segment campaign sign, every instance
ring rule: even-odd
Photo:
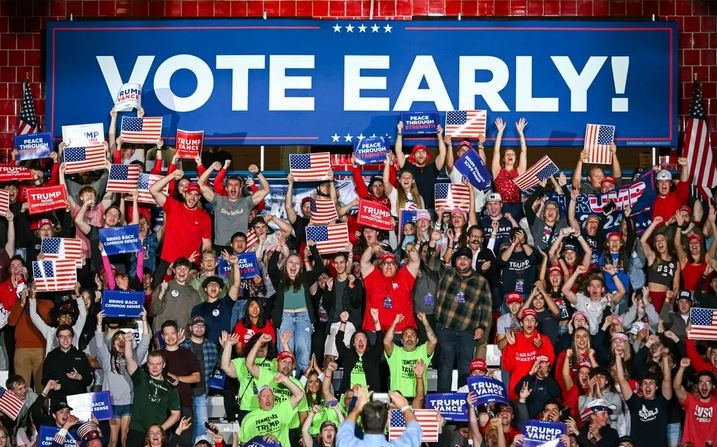
[[[99,229],[99,237],[105,251],[109,256],[118,254],[129,253],[138,253],[142,248],[139,236],[139,228],[137,224],[130,225]]]
[[[140,316],[143,310],[144,296],[143,292],[116,290],[104,290],[102,294],[101,303],[101,307],[106,317],[131,318]]]
[[[467,397],[467,393],[433,393],[425,395],[425,408],[429,409],[431,408],[436,410],[448,421],[468,422],[468,405],[466,401]]]
[[[566,424],[537,420],[528,420],[523,423],[521,432],[525,438],[521,446],[524,447],[557,447],[562,445],[559,437],[567,432]]]
[[[355,162],[360,165],[384,162],[389,149],[389,145],[386,137],[382,136],[371,136],[360,139],[357,139],[354,143],[354,150]]]
[[[277,442],[273,442],[266,439],[262,436],[257,436],[253,438],[242,446],[246,447],[283,447]]]
[[[38,432],[37,445],[43,447],[49,447],[53,446],[55,437],[61,429],[55,426],[54,427],[42,425],[40,425]],[[72,435],[69,433],[65,435],[63,447],[77,447],[78,441],[74,439]]]
[[[72,409],[71,414],[77,417],[80,421],[85,422],[91,420],[92,415],[99,421],[112,419],[111,394],[109,391],[102,391],[100,392],[86,393],[67,396],[66,400],[68,404]]]
[[[62,141],[69,147],[82,147],[93,146],[103,143],[105,136],[103,123],[94,123],[90,124],[68,125],[62,125]]]
[[[255,252],[245,252],[237,255],[241,278],[243,280],[252,278],[260,275],[259,267],[257,259]]]
[[[52,138],[50,133],[39,133],[35,134],[17,135],[14,140],[14,146],[18,153],[16,157],[17,161],[33,159],[49,158],[52,151]]]
[[[381,230],[394,230],[394,220],[389,209],[377,202],[363,199],[360,199],[358,207],[357,222],[358,225],[365,226]]]
[[[204,137],[204,131],[190,131],[178,129],[176,135],[175,146],[178,157],[192,159],[200,155],[202,150]]]
[[[115,110],[119,112],[128,111],[141,108],[141,100],[142,86],[138,83],[124,83],[120,89],[115,99]]]
[[[438,112],[404,112],[400,114],[403,125],[403,129],[402,131],[404,135],[415,135],[436,134],[439,121]]]
[[[467,384],[470,391],[475,392],[478,398],[477,405],[492,403],[496,402],[503,403],[508,403],[508,400],[506,396],[506,389],[504,383],[491,377],[485,376],[467,377]]]
[[[224,257],[221,256],[217,258],[217,275],[223,279],[228,281],[231,277],[232,271],[232,264]]]
[[[29,214],[37,214],[59,209],[63,209],[67,207],[67,195],[65,185],[55,185],[57,186],[52,186],[28,188],[26,192],[29,208],[28,210]]]
[[[22,181],[29,180],[33,180],[34,176],[33,172],[28,168],[17,166],[0,165],[0,182]]]
[[[224,390],[225,383],[226,377],[225,373],[219,368],[215,368],[212,373],[208,380],[209,388],[219,390]]]
[[[479,190],[483,190],[490,185],[492,177],[490,172],[479,155],[473,149],[469,149],[462,156],[455,160],[454,167],[470,182],[472,186]]]

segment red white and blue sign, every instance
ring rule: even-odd
[[[439,124],[439,117],[437,112],[404,112],[400,114],[400,118],[403,123],[402,133],[405,135],[435,135],[437,132],[437,127]]]
[[[567,432],[566,424],[537,420],[528,420],[523,423],[521,432],[525,439],[521,445],[523,447],[556,447],[563,446],[559,437]]]
[[[40,133],[36,134],[26,134],[16,136],[14,140],[14,146],[17,151],[16,161],[19,161],[33,159],[38,159],[50,157],[53,145],[52,137],[50,133]]]
[[[359,165],[385,162],[387,153],[389,150],[389,145],[386,137],[382,136],[370,136],[359,140],[354,143],[354,154],[356,162]]]
[[[167,116],[162,136],[171,143],[178,128],[205,130],[205,145],[349,145],[360,135],[394,135],[402,111],[438,111],[440,123],[448,110],[486,110],[489,117],[500,117],[509,124],[527,118],[526,140],[529,146],[582,146],[585,122],[608,122],[622,130],[616,144],[623,146],[677,146],[678,136],[678,23],[657,21],[556,20],[491,19],[426,21],[332,20],[252,20],[60,21],[47,24],[46,67],[47,127],[54,137],[60,137],[62,124],[95,122],[102,117],[109,123],[108,112],[123,84],[141,84],[142,106],[149,117]],[[518,134],[510,125],[503,138],[504,145],[518,145]],[[77,107],[77,91],[94,100]],[[495,126],[488,126],[488,145],[496,136]]]

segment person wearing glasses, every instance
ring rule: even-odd
[[[74,330],[71,325],[63,324],[57,327],[56,335],[59,346],[48,353],[43,364],[42,385],[46,384],[51,380],[55,380],[61,385],[60,389],[53,389],[47,395],[52,401],[63,400],[69,395],[80,394],[87,392],[87,388],[92,384],[94,377],[86,355],[73,345]]]
[[[695,446],[702,446],[717,442],[717,398],[713,395],[715,379],[714,373],[705,370],[697,372],[696,377],[697,393],[689,393],[682,384],[686,369],[692,364],[689,358],[683,358],[675,375],[673,383],[674,392],[679,402],[683,406],[685,413],[684,426],[682,438],[683,443],[690,443]]]

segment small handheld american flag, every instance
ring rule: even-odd
[[[468,212],[470,207],[470,193],[468,187],[462,184],[442,183],[436,183],[434,187],[434,191],[435,209],[438,210],[444,209],[445,210],[459,209],[465,212]]]
[[[38,126],[37,117],[34,100],[31,87],[29,80],[28,80],[23,83],[23,96],[19,120],[19,124],[17,134],[20,135],[31,134],[37,132],[39,127]]]
[[[330,254],[344,251],[349,242],[348,231],[348,227],[346,223],[333,224],[312,226],[306,226],[306,240],[314,241],[320,254]]]
[[[446,112],[445,129],[445,135],[460,138],[476,138],[480,135],[485,135],[486,130],[487,110],[469,110],[467,111],[450,111]]]
[[[122,164],[112,164],[110,168],[108,181],[106,190],[110,192],[126,193],[130,193],[137,189],[140,172],[140,166],[135,164],[126,165]]]
[[[82,268],[83,261],[82,256],[82,243],[80,239],[72,238],[48,237],[41,240],[41,252],[46,260],[60,260],[65,259],[74,261],[77,269]]]
[[[434,409],[414,409],[413,412],[418,422],[422,429],[422,435],[421,442],[438,442],[439,428],[439,423],[438,412]],[[391,409],[389,417],[389,427],[388,440],[392,441],[399,438],[406,431],[406,423],[402,412],[397,409]]]
[[[526,191],[535,186],[541,181],[549,178],[558,173],[559,170],[549,157],[546,155],[539,160],[536,164],[529,168],[526,172],[514,179],[514,183],[523,191]]]
[[[157,142],[161,137],[163,117],[135,117],[123,116],[121,124],[121,135],[125,143],[145,143],[152,144]]]
[[[587,124],[586,129],[584,143],[584,148],[587,153],[587,159],[583,162],[597,164],[612,164],[612,153],[611,146],[614,140],[615,126],[611,125]]]
[[[32,268],[35,285],[38,292],[49,292],[73,290],[77,281],[77,272],[74,260],[42,260],[42,261],[32,261]]]
[[[329,198],[316,198],[311,201],[311,224],[317,225],[333,223],[338,219],[335,202]]]
[[[155,174],[140,173],[137,187],[138,191],[138,202],[153,204],[157,204],[153,197],[149,191],[149,188],[157,181],[163,177]],[[168,185],[162,191],[166,196],[168,193]]]
[[[107,162],[104,145],[94,145],[96,146],[76,147],[68,147],[64,149],[65,173],[70,174],[105,169]]]
[[[329,152],[320,152],[322,153],[299,154],[289,154],[290,173],[295,181],[302,182],[329,180],[328,172],[331,166]]]
[[[0,386],[0,412],[1,412],[13,420],[17,420],[16,419],[23,405],[24,401],[17,396],[11,392]]]
[[[687,334],[689,339],[694,340],[717,340],[717,309],[703,308],[696,308],[692,307],[690,311],[690,319],[689,319],[691,327],[689,333]]]
[[[6,216],[9,210],[9,195],[8,191],[4,190],[0,190],[0,216]]]

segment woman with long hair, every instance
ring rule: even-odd
[[[168,447],[168,440],[166,434],[160,425],[151,425],[147,430],[144,442],[144,447]]]
[[[584,377],[580,378],[580,371],[581,367],[587,365],[588,369],[598,366],[594,351],[591,346],[590,334],[588,329],[583,327],[578,327],[573,331],[571,347],[561,352],[558,356],[556,363],[556,379],[563,393],[566,398],[564,402],[577,412],[578,395],[573,388],[574,383],[584,384]]]
[[[698,283],[704,272],[707,265],[707,260],[715,259],[715,254],[717,251],[717,244],[712,243],[707,253],[705,251],[704,237],[700,234],[696,232],[690,232],[687,236],[687,252],[682,245],[682,232],[680,228],[684,223],[684,217],[679,210],[675,215],[678,228],[675,229],[674,242],[675,250],[680,266],[682,285],[682,289],[693,292],[697,290]],[[708,218],[705,223],[707,229],[712,228],[712,234],[715,234],[713,221]],[[715,213],[712,209],[710,213]]]
[[[243,357],[249,351],[245,348],[248,342],[255,334],[267,334],[271,336],[274,343],[276,342],[276,336],[275,329],[271,321],[267,318],[263,307],[257,297],[252,297],[247,300],[245,314],[242,319],[237,322],[233,332],[238,335],[239,340],[235,346],[236,354]]]
[[[491,169],[495,189],[500,195],[503,200],[503,213],[510,213],[516,221],[520,220],[524,215],[523,206],[521,199],[521,190],[514,184],[514,179],[525,172],[527,168],[527,146],[524,133],[527,122],[524,118],[520,118],[515,126],[520,139],[521,150],[518,158],[514,148],[506,148],[501,158],[500,150],[504,131],[507,124],[500,118],[496,118],[495,125],[498,131],[495,141]]]
[[[343,421],[343,417],[338,410],[338,403],[329,392],[328,399],[323,391],[325,386],[324,381],[331,381],[331,377],[324,377],[323,382],[317,367],[308,374],[304,390],[308,406],[311,410],[312,420],[308,427],[310,436],[315,436],[320,435],[321,429],[324,423],[328,421],[337,426]],[[330,386],[330,383],[325,384]]]
[[[276,292],[271,318],[275,325],[279,327],[279,332],[283,333],[287,331],[293,334],[286,348],[296,354],[298,374],[302,374],[308,367],[311,351],[312,324],[315,320],[315,311],[310,295],[311,286],[325,270],[323,262],[314,241],[306,240],[307,247],[303,258],[297,254],[288,254],[281,269],[279,265],[279,254],[289,252],[281,239],[276,251],[271,256],[268,268],[270,277]],[[306,270],[304,266],[310,259],[314,262],[311,270]]]
[[[394,188],[390,182],[390,166],[393,162],[393,157],[390,152],[386,158],[386,162],[383,173],[384,187],[391,204],[391,214],[398,218],[401,210],[408,209],[424,209],[424,201],[419,192],[413,173],[407,170],[400,171],[398,186]]]
[[[647,265],[647,287],[654,306],[659,314],[667,298],[667,292],[672,291],[672,296],[677,296],[679,290],[680,278],[679,262],[670,252],[667,236],[663,233],[656,234],[652,240],[652,244],[649,243],[654,231],[663,221],[662,216],[656,216],[640,238],[640,242],[644,253]]]
[[[95,334],[95,340],[97,352],[97,359],[102,366],[103,376],[102,391],[111,391],[112,409],[112,418],[110,422],[110,430],[109,447],[125,446],[132,412],[133,394],[133,388],[132,381],[126,367],[125,348],[125,343],[133,343],[133,334],[120,331],[115,332],[112,336],[108,346],[103,329],[102,323],[104,318],[104,313],[100,311],[97,315],[97,326]],[[143,333],[135,353],[135,359],[143,359],[147,352],[152,336],[146,318],[146,311],[142,311]]]

